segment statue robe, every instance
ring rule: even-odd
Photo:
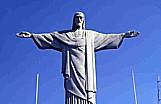
[[[95,61],[95,56],[94,52],[95,52],[106,49],[117,49],[120,45],[121,44],[123,39],[123,35],[119,34],[104,34],[89,30],[81,30],[80,34],[72,30],[65,30],[67,31],[52,32],[54,33],[33,35],[33,38],[35,42],[40,49],[53,49],[62,52],[62,73],[64,77],[65,81],[64,85],[66,93],[66,104],[95,104],[96,83]],[[80,101],[80,103],[77,102],[78,98]],[[71,103],[75,101],[76,103]]]

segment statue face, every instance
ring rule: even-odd
[[[81,13],[77,13],[79,14],[76,14],[74,19],[75,21],[75,26],[81,28],[83,27],[84,17],[85,16]]]

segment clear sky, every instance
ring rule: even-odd
[[[32,39],[20,39],[15,36],[16,32],[27,31],[34,33],[46,33],[61,30],[71,29],[73,14],[78,11],[84,12],[86,16],[86,29],[90,29],[104,33],[119,33],[126,32],[130,30],[135,30],[141,32],[141,35],[135,38],[124,40],[120,48],[116,50],[107,50],[96,53],[97,83],[97,104],[134,104],[133,89],[132,83],[131,70],[134,70],[135,76],[138,104],[157,104],[157,93],[156,80],[157,74],[161,75],[161,4],[161,0],[86,0],[11,0],[1,0],[0,3],[0,73],[0,104],[35,104],[35,97],[36,75],[38,73],[40,74],[39,91],[39,104],[64,104],[64,97],[63,78],[61,74],[61,53],[54,50],[41,50],[37,48]]]

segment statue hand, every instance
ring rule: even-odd
[[[140,33],[141,32],[129,31],[128,32],[123,34],[125,38],[130,38],[138,36]]]
[[[16,36],[20,38],[31,38],[32,36],[32,34],[28,32],[19,32],[21,33],[17,33]]]

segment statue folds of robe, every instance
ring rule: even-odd
[[[95,104],[96,84],[95,60],[95,56],[94,52],[107,49],[117,49],[121,44],[123,39],[123,35],[119,34],[104,34],[89,30],[81,30],[78,32],[71,30],[64,30],[66,31],[53,32],[53,33],[34,35],[33,33],[33,39],[37,46],[41,49],[53,49],[62,52],[62,73],[64,77],[64,85],[66,93],[66,97],[65,104]]]

